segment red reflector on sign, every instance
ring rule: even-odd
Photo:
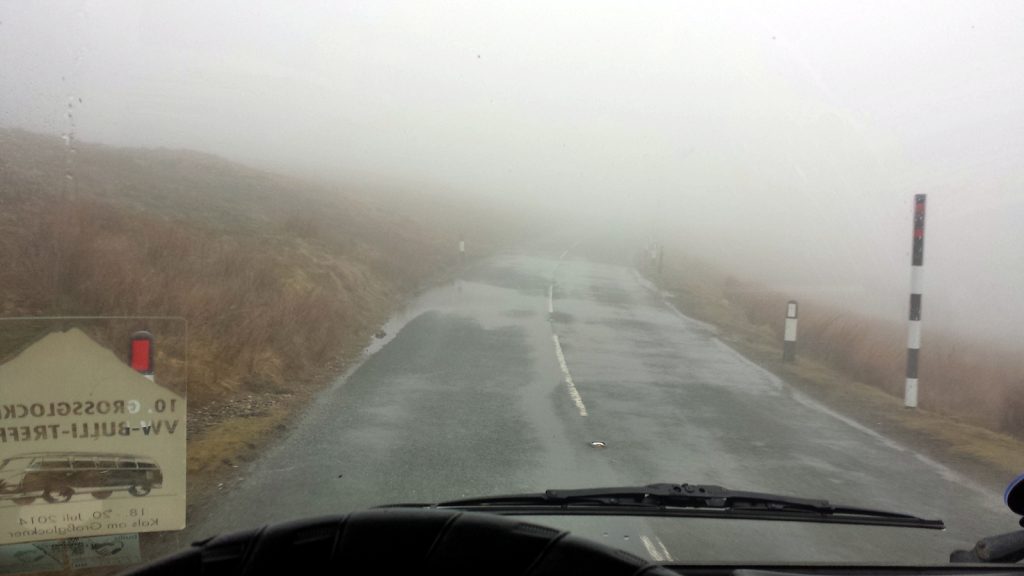
[[[151,362],[151,350],[152,342],[147,339],[134,339],[131,343],[131,353],[130,364],[133,369],[142,373],[148,373],[152,371]]]

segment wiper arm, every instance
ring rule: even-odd
[[[621,502],[650,505],[698,508],[717,508],[750,507],[759,506],[766,507],[823,511],[832,509],[827,501],[798,498],[751,492],[731,491],[718,486],[709,485],[671,484],[653,484],[648,486],[570,490],[548,490],[545,494],[549,501],[568,503],[592,501],[599,501],[607,503],[617,503]]]
[[[457,509],[516,515],[626,515],[723,518],[852,524],[944,529],[942,520],[930,520],[895,512],[834,505],[825,500],[799,498],[763,493],[728,490],[719,486],[680,484],[650,484],[652,485],[566,490],[548,490],[542,493],[522,494],[454,500],[430,505],[406,505]]]
[[[950,563],[1016,563],[1024,559],[1024,531],[1016,531],[980,539],[972,550],[956,550],[950,556]]]

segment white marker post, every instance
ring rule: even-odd
[[[465,240],[461,236],[458,244],[460,264],[463,264],[465,259]]]
[[[904,406],[908,408],[916,408],[918,403],[918,380],[919,354],[921,338],[921,329],[920,325],[921,317],[923,281],[923,266],[926,198],[926,194],[916,194],[914,202],[912,258],[911,291],[909,313],[908,346]]]
[[[785,324],[784,337],[783,360],[789,362],[795,361],[798,314],[798,303],[795,301],[788,301]]]

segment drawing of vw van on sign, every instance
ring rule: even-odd
[[[31,504],[38,496],[51,503],[67,502],[76,494],[88,494],[97,499],[104,499],[112,495],[114,491],[123,490],[134,496],[145,496],[153,489],[162,488],[163,474],[157,463],[151,458],[136,455],[86,452],[32,452],[13,456],[0,463],[0,498],[9,499],[20,505]]]

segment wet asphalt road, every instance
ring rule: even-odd
[[[981,487],[807,398],[721,343],[710,328],[681,315],[632,269],[555,255],[545,256],[512,255],[493,258],[466,271],[462,279],[418,297],[387,326],[388,337],[376,343],[365,361],[324,393],[282,441],[242,472],[240,481],[227,487],[215,506],[191,519],[186,539],[304,516],[350,511],[384,503],[436,501],[469,496],[560,488],[663,482],[719,484],[730,488],[777,492],[945,519],[950,528],[944,531],[692,519],[534,518],[537,522],[558,525],[657,560],[696,561],[787,561],[944,562],[954,547],[969,547],[980,536],[1015,529],[1015,519],[1002,509],[995,487]],[[554,334],[561,348],[569,378],[560,364]]]

